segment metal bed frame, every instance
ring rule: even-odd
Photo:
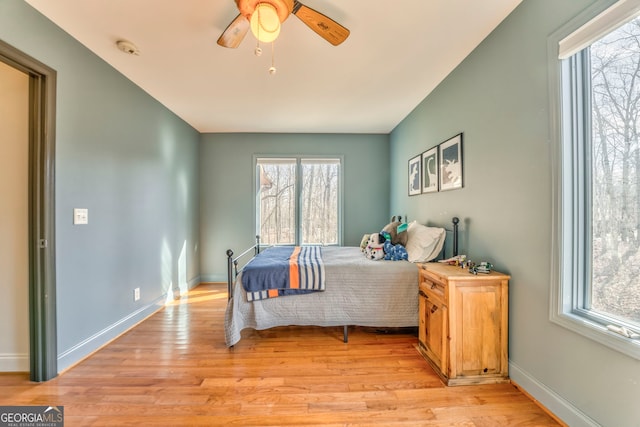
[[[260,253],[260,236],[256,234],[256,243],[234,258],[234,251],[230,249],[226,250],[227,260],[227,273],[228,297],[228,301],[231,299],[233,290],[233,285],[238,274],[242,270],[238,268],[239,262],[242,258],[246,257],[248,254],[253,253],[253,255],[247,262]],[[452,217],[452,230],[448,230],[445,228],[446,231],[452,232],[453,236],[453,245],[452,252],[453,256],[458,256],[458,233],[459,217]],[[348,343],[348,325],[343,325],[343,342]],[[440,256],[444,257],[446,246],[446,237],[444,245]]]
[[[227,282],[228,286],[228,300],[232,298],[233,284],[234,283],[239,271],[238,268],[239,260],[247,255],[253,251],[253,257],[257,256],[260,252],[260,236],[256,234],[256,243],[236,257],[233,257],[234,253],[233,250],[229,249],[226,251],[227,259],[227,274],[228,278]]]

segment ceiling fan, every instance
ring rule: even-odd
[[[250,28],[260,41],[270,41],[276,38],[280,29],[280,24],[288,18],[290,14],[294,14],[311,29],[334,46],[341,44],[349,36],[350,31],[333,20],[296,0],[235,0],[240,13],[226,28],[217,41],[220,46],[231,48],[238,48]],[[268,18],[273,19],[271,23]]]

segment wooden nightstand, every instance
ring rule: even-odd
[[[440,263],[420,263],[419,276],[419,350],[447,385],[489,384],[508,381],[508,287],[509,276],[498,272],[471,274],[465,269]]]

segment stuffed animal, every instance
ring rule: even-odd
[[[397,261],[402,260],[408,260],[408,253],[406,249],[403,245],[399,244],[393,245],[390,240],[386,240],[383,246],[383,249],[385,254],[384,259],[387,260]]]
[[[362,252],[365,252],[368,242],[369,242],[370,234],[365,234],[362,239],[360,244],[360,248]]]
[[[385,255],[384,250],[384,246],[385,238],[379,233],[372,233],[369,237],[365,250],[365,254],[366,258],[373,260],[379,260],[384,259]]]
[[[407,230],[409,225],[400,221],[400,218],[394,216],[391,218],[392,222],[386,225],[382,230],[382,232],[389,233],[392,245],[400,244],[406,247],[408,236]]]
[[[383,247],[374,247],[368,246],[365,251],[365,255],[368,259],[375,260],[380,260],[384,259],[385,255]]]
[[[365,250],[365,257],[372,260],[382,260],[380,259],[396,261],[408,259],[408,254],[405,247],[400,244],[392,245],[390,238],[389,233],[385,232],[380,233],[374,233],[370,235]]]

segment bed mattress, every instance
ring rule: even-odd
[[[236,277],[231,298],[228,303],[225,315],[225,336],[227,345],[232,346],[241,340],[241,330],[248,328],[259,330],[280,326],[346,326],[387,327],[414,327],[418,325],[418,269],[416,265],[407,261],[375,261],[365,258],[359,247],[322,247],[326,278],[326,291],[300,295],[292,295],[256,301],[248,302],[241,281],[241,273]]]

